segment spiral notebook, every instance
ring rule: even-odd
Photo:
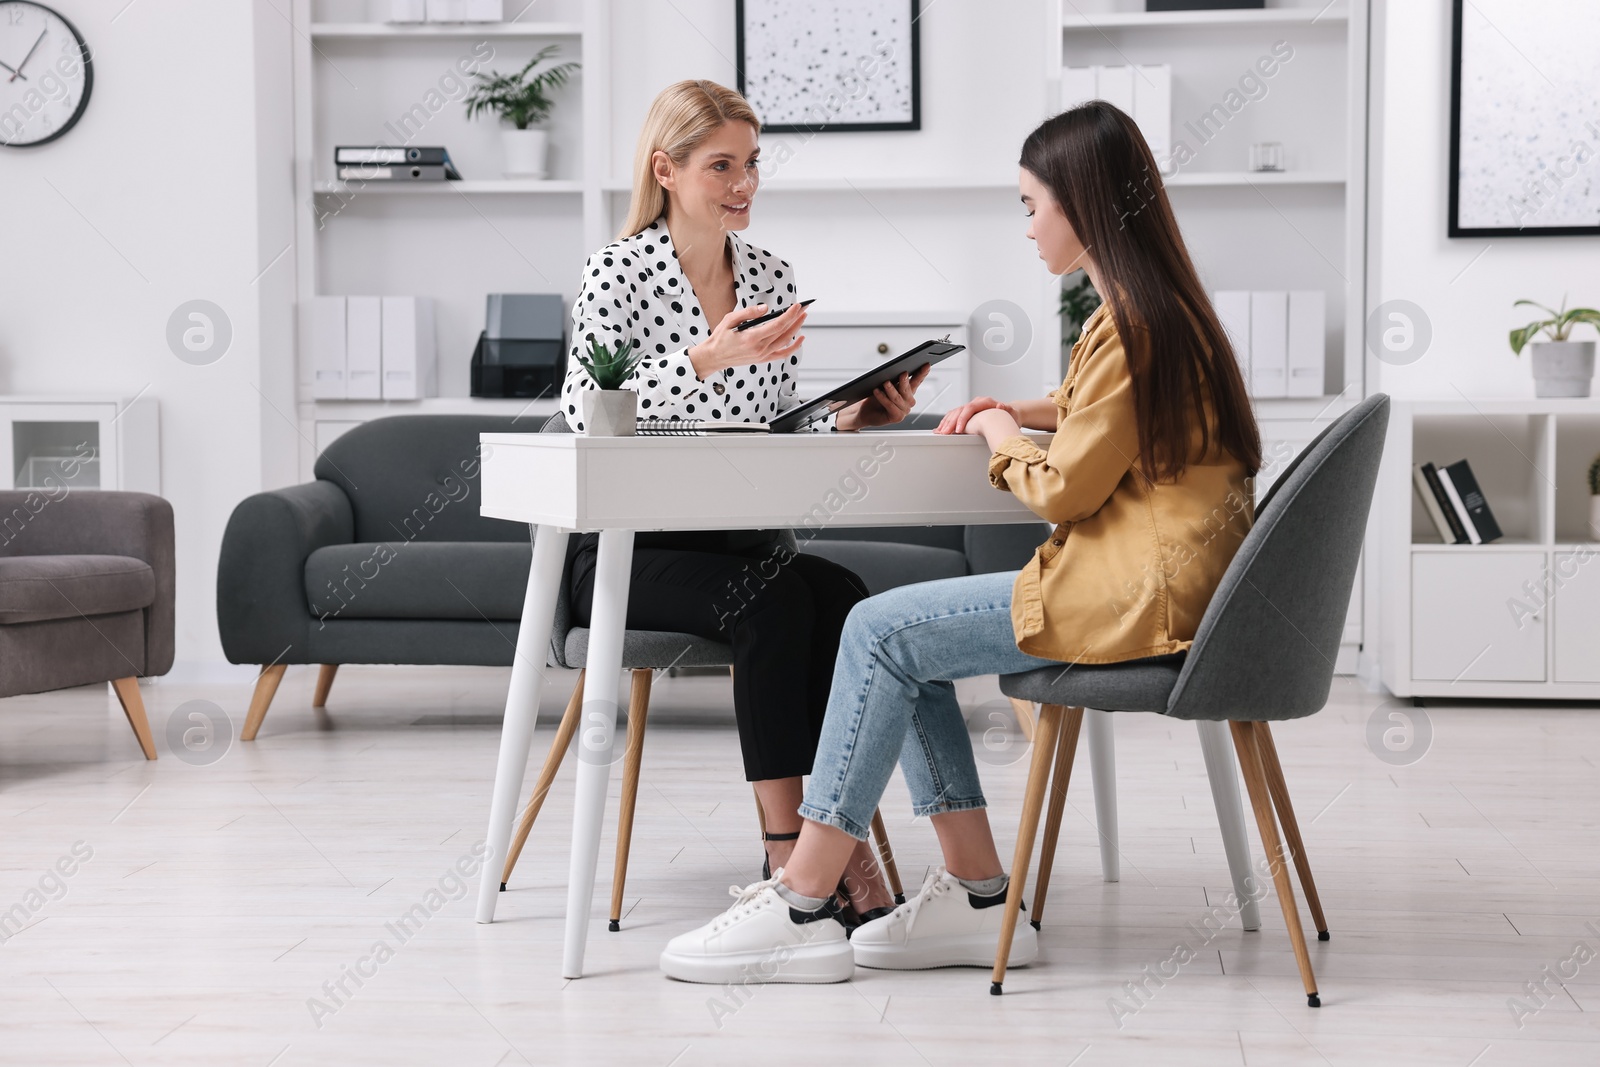
[[[717,420],[644,418],[637,421],[635,434],[642,436],[704,436],[728,434],[765,434],[769,432],[768,424],[747,422],[724,422]]]

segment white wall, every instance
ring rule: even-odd
[[[1555,305],[1566,292],[1574,304],[1600,305],[1600,237],[1447,238],[1451,15],[1449,4],[1380,0],[1375,17],[1369,308],[1395,298],[1413,301],[1425,311],[1432,329],[1431,348],[1414,364],[1399,366],[1374,361],[1368,365],[1371,387],[1401,397],[1532,397],[1528,356],[1514,357],[1507,343],[1507,331],[1533,317],[1511,304],[1520,297]],[[1528,54],[1538,54],[1541,41],[1513,41]]]
[[[293,255],[269,263],[288,239],[286,210],[262,214],[261,206],[287,196],[288,148],[263,152],[285,139],[273,104],[257,109],[254,77],[259,59],[287,87],[287,27],[266,1],[198,4],[181,0],[145,0],[126,6],[96,0],[53,0],[92,47],[96,86],[80,125],[57,142],[31,150],[5,150],[0,169],[0,203],[7,204],[0,271],[0,393],[93,393],[156,397],[161,409],[162,490],[175,510],[177,561],[177,655],[180,661],[222,661],[215,618],[215,568],[222,531],[234,503],[255,490],[292,476],[294,429],[272,411],[294,417],[289,332]],[[232,320],[232,347],[219,361],[203,367],[181,362],[165,344],[166,319],[179,304],[198,297],[217,303]],[[266,162],[266,179],[258,184],[257,158]]]

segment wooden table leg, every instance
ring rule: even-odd
[[[585,699],[578,744],[578,762],[562,968],[563,978],[580,978],[582,974],[606,797],[612,759],[634,534],[629,530],[607,529],[600,534],[595,577]]]
[[[475,920],[480,923],[492,923],[501,882],[500,875],[508,850],[537,717],[540,692],[544,679],[556,601],[570,532],[557,527],[540,526],[536,537],[508,692],[486,834],[487,853],[482,865]]]

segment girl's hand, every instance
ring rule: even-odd
[[[1020,424],[1021,416],[1013,405],[1002,402],[991,397],[979,397],[947,413],[934,432],[942,434],[960,434],[969,432],[968,425],[973,416],[984,410],[999,409],[1008,413],[1013,421]]]
[[[1013,413],[1002,404],[973,414],[966,422],[966,433],[984,436],[991,451],[996,451],[1001,443],[1020,434],[1021,428]]]
[[[707,340],[689,348],[688,355],[698,377],[703,381],[711,374],[734,366],[772,362],[785,359],[798,350],[805,338],[798,333],[806,318],[807,310],[796,302],[777,318],[744,331],[735,329],[739,324],[768,313],[765,304],[733,309],[718,323]]]
[[[839,431],[852,431],[870,427],[892,425],[901,421],[911,412],[915,402],[915,391],[929,374],[930,364],[924,364],[914,375],[902,374],[897,380],[886,382],[875,390],[872,396],[840,411],[835,424]]]

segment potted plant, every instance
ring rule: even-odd
[[[1520,355],[1525,346],[1531,346],[1535,394],[1539,397],[1588,397],[1590,393],[1595,358],[1593,341],[1574,341],[1569,339],[1574,326],[1585,323],[1600,329],[1600,311],[1588,308],[1566,309],[1564,297],[1560,311],[1553,311],[1545,306],[1529,300],[1517,300],[1515,306],[1531,305],[1546,313],[1548,317],[1510,331],[1510,344],[1515,354]],[[1532,341],[1533,336],[1542,332],[1548,340]]]
[[[586,436],[630,436],[635,434],[637,393],[622,388],[644,356],[636,341],[618,341],[611,345],[603,344],[591,335],[587,338],[588,355],[578,354],[576,358],[598,388],[579,392],[579,408]]]
[[[1063,347],[1069,349],[1073,346],[1088,318],[1101,305],[1101,298],[1094,288],[1086,272],[1080,271],[1077,283],[1063,286],[1060,294],[1059,311],[1063,323],[1062,340]]]
[[[1600,455],[1597,455],[1588,470],[1588,483],[1591,495],[1589,524],[1590,536],[1590,541],[1600,541]]]
[[[488,110],[512,125],[502,133],[503,173],[507,176],[542,178],[546,177],[547,130],[536,128],[545,121],[554,105],[553,92],[566,84],[579,66],[575,61],[554,65],[537,74],[532,73],[537,65],[549,59],[559,51],[559,45],[549,45],[542,49],[519,71],[513,74],[480,71],[474,75],[475,85],[465,100],[469,120]]]

